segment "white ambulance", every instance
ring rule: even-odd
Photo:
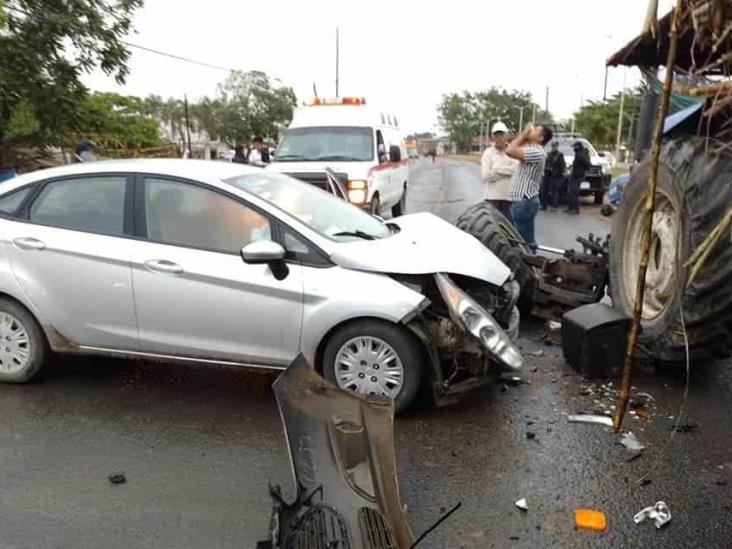
[[[274,157],[267,170],[284,173],[327,190],[329,185],[325,169],[333,170],[345,189],[349,201],[377,215],[389,212],[394,216],[405,214],[405,202],[409,179],[408,159],[405,140],[400,130],[397,118],[393,115],[368,106],[363,98],[342,98],[338,99],[315,99],[312,103],[295,109],[292,122],[285,132]]]

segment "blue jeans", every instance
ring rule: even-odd
[[[539,209],[540,201],[538,196],[528,199],[524,199],[513,204],[512,209],[512,213],[515,225],[518,231],[527,243],[531,245],[536,245],[535,234],[535,218]]]

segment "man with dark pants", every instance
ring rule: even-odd
[[[554,212],[558,207],[560,187],[565,175],[566,167],[564,156],[558,149],[558,143],[554,141],[548,154],[546,159],[544,183],[545,187],[546,205]]]
[[[576,214],[580,214],[580,186],[591,166],[589,152],[579,140],[573,144],[575,155],[568,185],[568,207],[565,213]]]
[[[528,245],[535,245],[535,218],[539,208],[539,196],[541,183],[544,173],[546,154],[544,147],[552,138],[553,134],[549,126],[529,126],[509,144],[506,150],[507,155],[519,161],[519,165],[512,181],[510,198],[513,202],[512,213],[516,227]]]

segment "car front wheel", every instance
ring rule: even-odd
[[[47,354],[47,346],[44,334],[36,321],[30,313],[17,303],[6,299],[0,299],[0,382],[19,383],[27,382],[35,376],[42,366]]]
[[[373,320],[364,320],[351,323],[338,330],[327,342],[323,355],[323,372],[326,378],[342,389],[351,391],[364,395],[378,395],[393,399],[396,413],[406,409],[413,401],[417,394],[421,379],[422,350],[419,342],[415,336],[405,328],[387,323]]]

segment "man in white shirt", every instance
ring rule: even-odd
[[[253,140],[253,146],[248,155],[248,164],[260,167],[265,167],[270,161],[269,154],[264,145],[262,137],[255,137]]]
[[[502,122],[498,122],[493,125],[492,132],[492,147],[485,149],[481,159],[481,174],[484,185],[483,199],[495,206],[505,216],[512,221],[510,194],[512,178],[519,162],[506,155],[505,151],[508,144],[508,129]]]

